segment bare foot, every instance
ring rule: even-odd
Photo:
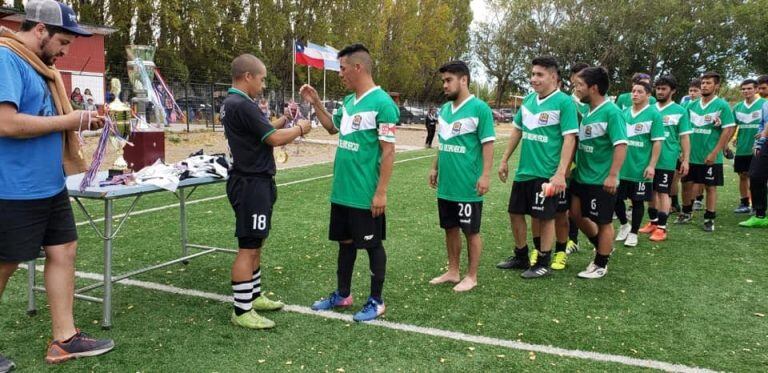
[[[453,288],[454,291],[459,292],[463,292],[468,291],[474,288],[477,284],[477,283],[476,279],[468,278],[470,277],[465,277],[462,281],[455,286]]]
[[[438,277],[436,277],[429,281],[429,283],[433,285],[442,284],[447,282],[454,283],[458,283],[460,279],[460,275],[457,273],[452,273],[446,272],[446,273]]]

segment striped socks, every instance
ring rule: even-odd
[[[252,293],[253,295],[252,299],[254,300],[257,298],[261,296],[261,274],[260,267],[254,271],[252,279],[252,284],[253,288]]]
[[[233,296],[234,304],[234,311],[237,316],[240,316],[252,310],[252,304],[254,292],[254,288],[253,281],[236,282],[232,281]]]

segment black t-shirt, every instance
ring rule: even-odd
[[[260,176],[274,176],[276,172],[273,147],[263,141],[275,131],[259,107],[257,103],[247,97],[240,91],[230,89],[227,97],[221,106],[220,115],[221,120],[233,159],[232,173],[241,175]]]

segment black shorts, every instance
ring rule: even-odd
[[[0,200],[0,262],[22,262],[36,259],[39,255],[41,247],[65,244],[77,240],[77,232],[72,209],[66,189],[55,196],[43,199],[31,200]]]
[[[533,218],[544,220],[549,220],[554,218],[557,208],[558,200],[561,196],[545,197],[541,189],[542,184],[549,181],[546,179],[540,178],[526,181],[515,181],[513,184],[508,207],[508,213],[520,215],[529,215]]]
[[[613,219],[613,215],[617,199],[617,194],[611,194],[604,190],[602,185],[594,185],[582,184],[572,181],[570,186],[571,190],[572,198],[579,197],[581,204],[581,212],[582,216],[588,218],[599,225],[611,224]]]
[[[689,173],[683,178],[682,182],[692,182],[696,184],[703,184],[707,186],[724,186],[723,164],[706,165],[700,164],[690,164]]]
[[[653,183],[649,182],[640,182],[625,180],[620,180],[619,186],[617,190],[617,200],[624,200],[629,199],[633,201],[649,201],[652,193]]]
[[[734,159],[734,173],[748,173],[753,159],[753,155],[748,155],[740,156],[736,155]]]
[[[230,203],[235,213],[236,222],[235,235],[238,239],[239,248],[257,249],[263,247],[263,241],[269,236],[273,206],[277,199],[277,190],[274,180],[270,177],[266,177],[231,175],[227,183],[227,195]]]
[[[329,240],[336,241],[345,241],[352,240],[356,248],[361,249],[379,247],[386,238],[386,219],[384,214],[374,218],[370,209],[360,209],[332,203],[331,207],[329,233]]]
[[[447,229],[458,227],[466,234],[475,234],[480,232],[483,202],[456,202],[438,198],[438,209],[440,224],[440,228]]]
[[[559,194],[557,203],[556,212],[561,213],[568,212],[570,208],[571,194],[570,187],[566,187],[565,191]]]
[[[659,193],[670,194],[671,190],[674,180],[675,171],[670,170],[656,169],[653,184],[653,191]]]

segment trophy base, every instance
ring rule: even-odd
[[[108,170],[108,174],[107,181],[108,181],[112,180],[114,176],[121,175],[125,174],[126,170],[120,169],[110,169]]]

